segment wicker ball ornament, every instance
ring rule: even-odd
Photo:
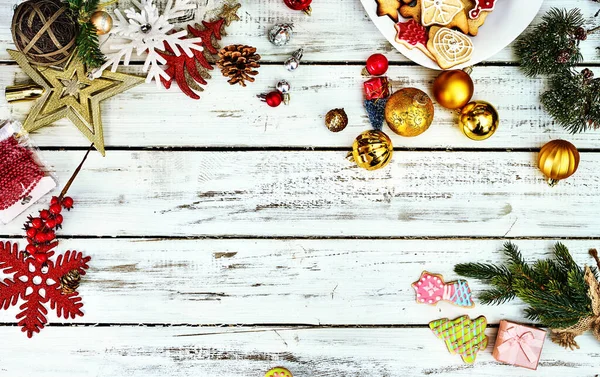
[[[78,31],[78,26],[75,20],[68,15],[68,7],[58,0],[29,0],[20,4],[15,10],[12,21],[12,34],[15,45],[27,58],[31,63],[40,66],[60,65],[69,59],[76,46],[76,39]]]

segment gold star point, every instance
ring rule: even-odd
[[[48,67],[38,69],[32,66],[20,51],[8,50],[9,54],[32,80],[44,89],[42,96],[37,99],[23,124],[24,130],[31,132],[52,124],[60,119],[67,118],[82,132],[101,154],[105,155],[103,132],[100,107],[100,102],[144,82],[144,78],[136,76],[108,71],[104,71],[100,77],[94,80],[88,77],[84,64],[73,56],[64,69]]]
[[[226,26],[230,26],[230,24],[234,21],[239,21],[240,17],[237,15],[237,11],[241,8],[241,4],[239,3],[231,3],[229,4],[224,4],[222,9],[218,16],[220,18],[224,19]]]

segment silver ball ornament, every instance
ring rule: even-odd
[[[301,48],[293,53],[292,56],[285,61],[284,64],[287,70],[291,72],[296,70],[299,66],[302,58],[303,56],[303,49]]]
[[[279,91],[283,94],[289,93],[291,89],[291,86],[288,81],[284,80],[282,80],[277,83],[276,88]]]
[[[285,23],[279,23],[270,28],[268,35],[269,41],[276,46],[283,46],[289,43],[291,39],[293,32],[293,24]]]

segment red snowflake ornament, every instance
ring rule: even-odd
[[[84,275],[91,257],[83,257],[82,253],[75,251],[68,251],[63,255],[59,255],[55,262],[48,260],[42,263],[26,253],[18,250],[18,246],[9,242],[0,243],[0,271],[5,274],[12,275],[12,279],[7,278],[0,282],[0,308],[7,310],[10,306],[15,306],[20,298],[25,301],[20,307],[20,311],[16,316],[19,325],[29,338],[42,330],[47,322],[48,311],[45,304],[50,304],[50,308],[56,311],[58,317],[69,318],[73,319],[77,316],[83,316],[81,299],[78,292],[66,294],[61,291],[60,279],[70,271],[75,270]],[[52,251],[47,253],[48,257],[55,255]]]
[[[202,42],[196,44],[203,47],[204,51],[193,50],[193,56],[189,57],[180,49],[178,57],[171,47],[165,43],[165,51],[157,51],[166,61],[166,67],[165,71],[169,76],[168,80],[161,78],[161,82],[166,89],[169,89],[174,81],[176,82],[183,93],[193,99],[198,99],[201,97],[195,92],[204,90],[200,85],[207,85],[205,78],[211,78],[205,71],[214,69],[212,65],[207,58],[218,53],[216,46],[215,48],[216,41],[221,39],[221,30],[225,19],[220,19],[213,22],[202,21],[204,28],[203,30],[188,25],[188,30],[190,34],[201,38]]]

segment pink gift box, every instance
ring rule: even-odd
[[[538,365],[547,331],[541,329],[518,324],[504,320],[501,320],[492,357],[501,362],[534,370],[536,370]]]

